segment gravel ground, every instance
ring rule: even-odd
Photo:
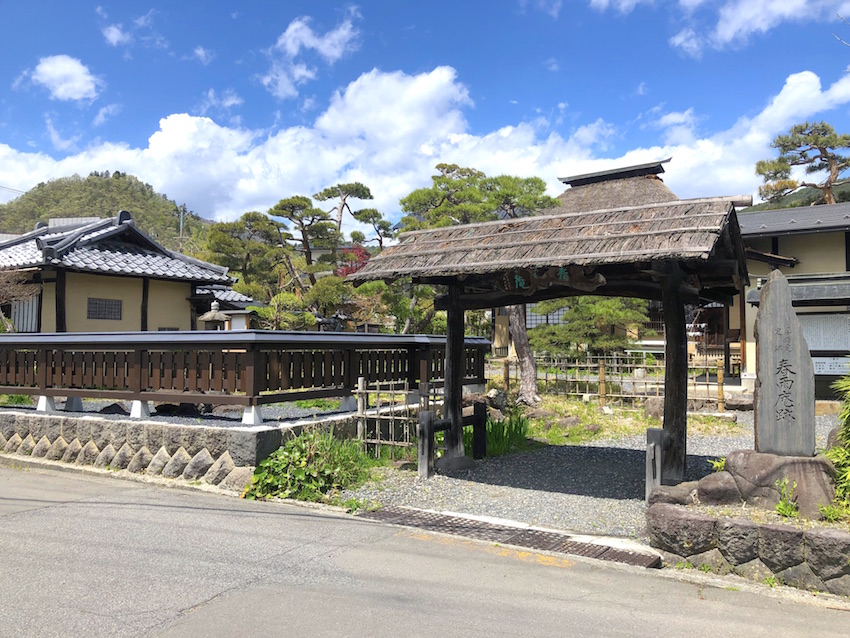
[[[398,505],[507,519],[537,526],[581,533],[626,537],[645,541],[645,436],[632,436],[618,439],[598,439],[583,445],[549,446],[532,451],[476,461],[472,470],[420,480],[414,471],[391,468],[386,470],[383,479],[359,489],[346,492],[343,498],[357,498],[389,505]],[[723,456],[734,450],[754,448],[752,412],[738,413],[740,428],[733,436],[688,435],[688,479],[694,481],[711,472],[707,459]],[[835,416],[817,417],[817,446],[823,448],[828,432],[838,424]]]

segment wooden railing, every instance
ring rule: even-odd
[[[193,331],[185,332],[85,333],[17,334],[0,335],[0,393],[149,401],[170,401],[251,406],[308,398],[350,396],[360,376],[372,381],[408,380],[412,388],[424,383],[441,386],[444,372],[445,336],[255,331]],[[491,343],[484,338],[467,338],[464,384],[484,384],[484,359]]]

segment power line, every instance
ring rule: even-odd
[[[0,190],[10,191],[11,192],[19,194],[24,194],[27,192],[12,188],[1,185],[0,186]]]

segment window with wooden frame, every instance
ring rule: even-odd
[[[87,298],[87,319],[92,320],[122,320],[122,300],[95,298]]]

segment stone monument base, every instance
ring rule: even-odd
[[[818,505],[829,505],[835,496],[834,487],[835,470],[831,461],[824,456],[808,457],[792,457],[761,453],[751,450],[740,450],[728,454],[724,471],[709,475],[697,482],[684,483],[671,487],[661,486],[654,488],[648,500],[648,504],[663,503],[687,505],[698,503],[705,505],[731,505],[743,502],[764,509],[773,509],[782,496],[778,484],[787,477],[789,487],[796,483],[793,489],[793,501],[797,503],[801,515],[814,520],[822,518]]]

